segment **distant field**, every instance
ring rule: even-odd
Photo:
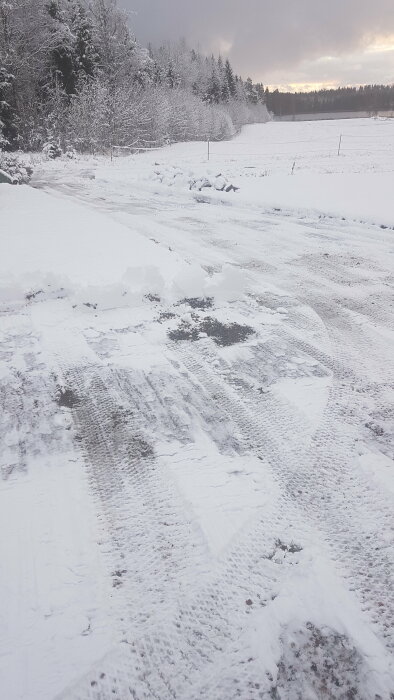
[[[363,173],[385,173],[394,171],[394,120],[379,118],[292,122],[271,122],[264,125],[253,125],[245,127],[239,135],[231,141],[215,142],[210,144],[210,168],[226,168],[226,174],[238,176],[241,171],[252,176],[290,174],[294,165],[294,173],[346,174]],[[156,152],[162,162],[173,162],[189,164],[194,160],[207,161],[207,145],[200,142],[186,144],[177,144]],[[151,153],[141,157],[146,162],[151,159]],[[340,138],[341,144],[339,158],[338,151]]]
[[[284,122],[293,121],[308,121],[331,120],[347,119],[368,118],[372,116],[369,111],[345,111],[343,112],[333,112],[311,113],[290,115],[275,116],[275,121],[280,121]],[[389,110],[385,111],[379,111],[378,116],[383,117],[394,118],[394,110]]]

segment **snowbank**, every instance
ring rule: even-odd
[[[0,247],[0,269],[1,281],[0,299],[28,294],[37,295],[56,287],[59,294],[71,290],[85,298],[88,291],[95,301],[98,294],[102,303],[121,305],[122,295],[135,294],[139,296],[151,292],[169,294],[180,275],[186,280],[185,264],[178,255],[158,245],[101,214],[84,207],[27,187],[3,188],[0,193],[1,228]]]
[[[55,197],[29,187],[22,186],[17,188],[6,188],[0,191],[1,231],[0,238],[0,303],[21,300],[59,298],[72,295],[75,304],[104,309],[138,304],[146,294],[155,294],[169,301],[175,301],[186,296],[206,296],[215,291],[217,298],[231,299],[247,287],[247,276],[226,265],[220,273],[209,276],[199,264],[183,260],[176,252],[105,215],[61,197]]]
[[[0,273],[3,277],[18,270],[18,278],[36,276],[42,280],[49,274],[75,285],[106,285],[121,281],[128,270],[139,269],[138,287],[144,286],[144,279],[155,275],[158,269],[167,273],[166,279],[161,279],[162,284],[170,283],[182,263],[177,255],[157,248],[155,244],[100,214],[81,206],[23,186],[18,188],[3,188],[0,193],[0,204],[2,227],[0,243]],[[128,280],[132,282],[132,275],[128,271]]]

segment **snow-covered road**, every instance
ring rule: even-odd
[[[249,166],[221,168],[231,180],[238,175],[239,193],[190,192],[184,184],[188,145],[158,152],[158,162],[143,156],[110,166],[94,161],[42,168],[35,177],[35,190],[25,187],[0,192],[8,228],[3,240],[1,300],[1,483],[0,678],[6,700],[96,700],[137,698],[221,700],[267,698],[394,698],[394,595],[393,440],[394,330],[393,293],[394,213],[382,195],[389,182],[382,175],[382,188],[350,169],[343,176],[343,196],[325,186],[325,174],[294,176],[268,195],[262,178],[250,185]],[[371,189],[369,203],[358,216],[356,192]],[[251,148],[267,126],[249,131]],[[305,129],[305,125],[279,124],[276,129]],[[293,203],[297,186],[302,200],[296,209]],[[190,155],[192,172],[202,168]]]

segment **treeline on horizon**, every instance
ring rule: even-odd
[[[265,100],[267,107],[275,116],[305,114],[313,114],[335,112],[351,112],[364,111],[374,114],[380,111],[389,111],[394,109],[394,85],[367,85],[359,87],[345,87],[334,89],[324,89],[317,91],[295,93],[265,90]]]
[[[118,8],[116,0],[0,0],[0,149],[12,151],[17,149],[38,150],[46,145],[64,151],[99,152],[114,147],[155,145],[184,140],[230,138],[246,123],[267,121],[269,117],[264,101],[264,89],[235,75],[230,62],[219,57],[205,57],[182,42],[167,44],[159,48],[144,48],[131,33],[127,15]]]

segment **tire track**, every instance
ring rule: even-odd
[[[110,540],[109,547],[114,593],[117,603],[122,638],[128,639],[132,622],[134,627],[155,626],[158,619],[173,606],[176,589],[189,570],[198,575],[205,558],[204,546],[198,533],[184,511],[183,506],[167,475],[159,472],[153,446],[146,434],[146,425],[139,419],[138,397],[128,395],[127,400],[119,400],[114,389],[118,380],[116,370],[88,367],[68,369],[65,373],[66,384],[76,393],[73,414],[78,437],[85,456],[93,491],[98,502],[97,507],[104,517]],[[129,612],[125,616],[122,608]]]
[[[284,550],[283,562],[279,564],[272,560],[279,541],[285,542],[290,530],[304,541],[307,537],[303,530],[294,526],[291,507],[284,508],[278,493],[278,503],[273,499],[258,522],[251,539],[249,532],[241,533],[222,564],[210,566],[208,574],[201,576],[200,584],[195,581],[197,569],[195,561],[180,562],[172,550],[170,560],[162,561],[162,551],[150,562],[143,556],[143,565],[149,569],[143,573],[133,559],[133,587],[122,580],[125,607],[129,598],[129,619],[124,621],[123,633],[127,650],[121,648],[108,657],[81,683],[60,697],[77,699],[82,698],[136,697],[141,698],[187,698],[205,673],[226,657],[226,650],[235,644],[250,617],[272,600],[280,591],[280,582],[298,562],[290,551]],[[127,429],[115,430],[112,419],[114,407],[134,404],[129,384],[120,374],[115,380],[112,372],[104,381],[93,367],[67,372],[67,382],[73,386],[79,399],[73,412],[91,473],[92,485],[100,500],[100,506],[104,511],[115,551],[127,568],[130,545],[137,540],[142,553],[152,549],[152,534],[160,497],[153,455],[135,454],[135,435],[140,442],[146,426],[146,415],[127,422]],[[151,584],[155,594],[170,598],[171,605],[162,605],[149,623],[140,617],[141,594],[145,598],[143,608],[155,606],[148,581],[152,575],[156,578]],[[246,661],[241,655],[235,674],[244,678],[245,689],[254,677],[264,680],[257,663],[250,661],[244,669]],[[179,566],[189,566],[193,576],[193,585],[190,591],[176,583]],[[164,504],[159,503],[160,519],[164,517],[161,508],[170,509],[171,501],[165,493]],[[186,533],[186,542],[181,543],[183,560],[190,545],[190,534]],[[124,485],[131,480],[134,497],[127,496]],[[135,515],[132,526],[125,513],[131,506]],[[200,408],[207,396],[203,393],[194,403]],[[144,511],[138,508],[139,493],[142,489]],[[177,530],[169,535],[172,548],[176,543]],[[133,437],[133,453],[130,457],[130,433]],[[141,531],[150,531],[143,539]]]
[[[390,505],[367,479],[355,473],[351,463],[357,437],[351,429],[351,420],[343,424],[349,397],[349,386],[339,377],[334,376],[334,384],[322,424],[312,439],[311,449],[307,452],[301,438],[302,425],[281,414],[282,434],[291,429],[291,442],[286,445],[275,427],[275,408],[270,400],[259,403],[257,418],[240,398],[238,390],[219,381],[203,358],[196,357],[197,353],[184,348],[177,350],[184,364],[201,382],[207,393],[216,397],[218,408],[233,420],[256,453],[271,464],[290,501],[294,500],[323,535],[331,551],[333,561],[340,563],[342,571],[350,587],[357,591],[386,645],[392,648],[394,627],[393,590],[393,563],[391,546],[380,539],[381,531],[392,532],[394,528],[393,514]]]

